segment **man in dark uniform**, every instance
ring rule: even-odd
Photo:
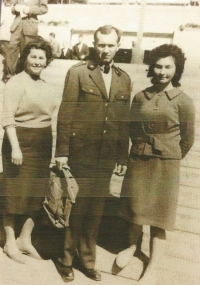
[[[3,78],[5,82],[12,76],[15,74],[16,67],[18,59],[19,54],[27,44],[35,38],[38,34],[38,22],[37,15],[45,14],[48,10],[47,4],[47,0],[14,0],[11,8],[11,12],[17,17],[15,17],[10,29],[11,35],[9,44],[6,53],[6,64],[7,68],[6,73]]]
[[[57,134],[56,155],[56,162],[59,169],[62,169],[63,165],[68,164],[79,185],[79,192],[76,202],[73,206],[70,218],[70,228],[66,229],[65,237],[64,256],[55,261],[56,266],[64,281],[68,282],[74,279],[72,264],[74,256],[78,251],[81,271],[90,278],[97,281],[102,279],[99,271],[94,269],[95,265],[96,251],[95,251],[99,225],[101,218],[106,197],[109,196],[109,182],[114,169],[118,175],[124,175],[126,171],[126,167],[128,155],[129,135],[129,126],[128,128],[131,86],[131,82],[129,76],[119,68],[114,65],[113,59],[120,45],[120,34],[119,30],[111,26],[105,26],[99,28],[94,35],[94,47],[97,55],[93,61],[81,62],[75,65],[70,68],[66,77],[62,101],[58,116]]]

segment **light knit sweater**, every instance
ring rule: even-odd
[[[2,125],[4,128],[11,125],[23,127],[34,128],[41,128],[46,127],[51,125],[52,114],[57,106],[56,96],[53,93],[54,90],[50,84],[47,84],[43,79],[34,80],[30,75],[23,71],[10,79],[6,85],[4,91],[4,101],[2,119]]]

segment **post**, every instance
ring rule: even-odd
[[[143,35],[144,19],[145,14],[146,0],[141,0],[140,14],[138,26],[137,38],[135,43],[133,43],[132,52],[132,58],[131,62],[134,63],[142,63],[143,61],[143,54],[141,48],[142,39]]]

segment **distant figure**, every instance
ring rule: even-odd
[[[7,71],[3,79],[4,83],[5,82],[14,75],[16,71],[16,67],[19,54],[19,52],[21,53],[24,47],[38,35],[38,24],[37,15],[45,14],[48,10],[47,4],[47,0],[14,0],[11,9],[12,14],[16,15],[16,16],[12,24],[10,29],[11,35],[9,44],[6,53],[6,59]]]
[[[50,33],[49,36],[50,46],[51,44],[53,58],[60,58],[61,54],[61,50],[60,45],[55,39],[55,33]]]
[[[194,0],[191,0],[190,3],[191,6],[199,6],[199,2]]]
[[[72,59],[72,49],[70,47],[68,40],[67,40],[63,42],[63,48],[61,50],[61,54],[60,59]]]
[[[84,43],[83,42],[83,36],[81,33],[79,36],[79,43],[76,44],[73,48],[73,59],[78,60],[87,60],[87,59],[89,55],[89,50],[88,46]]]

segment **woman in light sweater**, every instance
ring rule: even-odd
[[[40,78],[41,71],[50,63],[52,57],[51,48],[45,41],[39,41],[28,44],[22,52],[19,63],[19,73],[8,81],[5,87],[4,94],[4,102],[2,118],[2,125],[5,130],[5,134],[2,147],[4,180],[6,189],[6,205],[4,219],[4,225],[6,236],[6,242],[4,248],[4,252],[12,259],[20,263],[26,263],[27,258],[23,253],[37,259],[42,259],[31,243],[31,233],[33,229],[35,219],[42,203],[42,199],[48,186],[49,165],[52,153],[52,136],[51,125],[52,115],[56,107],[56,101],[52,87]],[[16,225],[19,225],[19,221],[22,222],[22,228],[19,236],[16,240],[15,231]]]

